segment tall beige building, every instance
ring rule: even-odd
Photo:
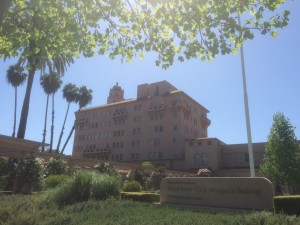
[[[185,150],[186,140],[207,137],[207,129],[210,124],[210,120],[207,117],[208,110],[182,91],[179,90],[166,81],[156,82],[158,83],[146,84],[142,84],[137,87],[137,98],[124,100],[124,92],[118,83],[110,90],[106,105],[97,106],[81,110],[76,112],[76,122],[75,136],[73,148],[73,156],[103,159],[101,160],[132,162],[143,161],[153,161],[164,165],[169,168],[178,169],[185,168]]]

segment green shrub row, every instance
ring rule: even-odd
[[[276,213],[281,213],[281,212],[285,213],[289,215],[300,215],[300,195],[292,195],[290,196],[278,196],[274,197],[274,209]]]
[[[79,171],[72,176],[69,180],[59,186],[50,193],[47,198],[49,202],[52,202],[56,204],[60,207],[67,205],[73,204],[77,202],[81,202],[86,201],[90,199],[98,200],[102,200],[106,199],[110,197],[115,197],[119,196],[120,190],[120,181],[119,177],[106,174],[93,173],[84,171]]]
[[[159,202],[160,200],[160,195],[155,193],[137,192],[121,192],[121,197],[122,199],[138,201],[143,202],[150,202],[148,203]]]
[[[122,190],[125,192],[137,192],[141,191],[142,187],[140,183],[137,181],[126,181],[123,185]]]

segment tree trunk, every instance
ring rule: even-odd
[[[76,122],[76,118],[74,122],[74,123],[68,137],[65,143],[61,152],[62,155],[64,151],[69,141],[69,140],[71,137],[75,129]],[[82,108],[79,108],[79,112],[81,109]]]
[[[49,152],[52,153],[53,145],[54,128],[54,113],[55,115],[54,106],[54,99],[55,93],[53,93],[52,96],[52,117],[51,132],[50,144],[50,148]]]
[[[16,123],[16,118],[17,104],[17,87],[15,87],[15,98],[14,113],[14,119],[13,130],[12,137],[15,137]]]
[[[23,103],[22,109],[19,126],[18,130],[17,137],[18,138],[24,139],[26,130],[28,116],[29,110],[30,99],[32,87],[33,82],[35,73],[36,67],[34,64],[32,59],[28,59],[28,63],[30,68],[28,71],[29,72],[28,77],[26,91]]]
[[[75,122],[77,121],[74,121],[74,123],[68,137],[62,149],[61,153],[62,155],[64,151],[69,141],[69,140],[71,137],[75,129]]]
[[[57,153],[59,153],[59,149],[61,141],[64,131],[64,129],[67,118],[69,110],[70,103],[69,101],[68,105],[64,120],[61,131],[58,142],[57,147]]]
[[[44,123],[43,137],[42,144],[43,144],[42,148],[42,152],[44,152],[45,146],[44,147],[46,137],[47,127],[47,118],[48,108],[49,98],[49,94],[47,94],[46,107],[46,109]]]

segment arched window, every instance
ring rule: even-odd
[[[208,155],[205,153],[199,154],[201,153],[196,153],[194,157],[194,165],[196,168],[207,167],[208,163]]]
[[[197,168],[201,167],[201,163],[202,165],[201,160],[201,156],[198,152],[196,155],[195,153],[194,160],[194,164],[196,168]]]

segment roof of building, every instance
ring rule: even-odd
[[[46,146],[49,144],[42,144],[44,143],[29,140],[11,137],[10,136],[0,135],[0,156],[21,156],[30,153],[38,153],[41,146]]]
[[[136,102],[146,100],[152,99],[151,98],[149,95],[148,97],[136,98],[126,99],[122,101],[101,105],[86,108],[79,110],[82,112],[87,111],[94,110],[102,108],[111,107],[118,105],[122,105],[123,104]],[[182,94],[184,95],[191,100],[196,104],[200,106],[202,109],[208,113],[210,111],[207,109],[183,91],[177,89],[161,95],[162,96],[171,95]],[[154,84],[164,82],[168,82],[166,81],[155,82]],[[77,112],[79,112],[78,110]]]

